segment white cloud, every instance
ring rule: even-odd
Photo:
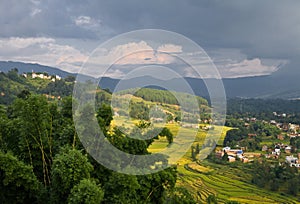
[[[239,77],[252,76],[267,75],[278,70],[278,67],[275,65],[267,66],[262,64],[261,60],[257,58],[250,60],[246,59],[240,62],[235,62],[227,64],[219,65],[222,66],[220,71],[222,72],[224,78],[225,77]]]
[[[37,8],[32,9],[32,12],[30,14],[31,17],[34,17],[38,14],[42,12],[42,10]]]
[[[194,53],[184,53],[181,46],[170,44],[165,44],[158,47],[159,52],[152,48],[147,42],[143,41],[117,45],[109,49],[99,49],[95,56],[89,59],[89,56],[90,53],[84,52],[63,42],[59,43],[54,39],[45,37],[29,38],[12,37],[10,38],[0,38],[0,60],[7,60],[29,62],[37,63],[57,67],[72,72],[78,72],[84,62],[88,59],[91,66],[91,73],[94,74],[102,68],[105,70],[109,64],[115,64],[112,68],[106,72],[106,76],[113,77],[120,77],[125,75],[133,69],[131,68],[145,65],[158,64],[170,67],[179,74],[183,76],[194,77],[198,77],[198,73],[202,74],[202,77],[218,77],[213,70],[212,65],[207,56],[204,52]],[[284,60],[264,59],[254,58],[256,59],[249,59],[237,49],[216,49],[209,52],[209,56],[211,56],[220,74],[224,78],[230,78],[266,75],[276,71],[281,66],[288,62]],[[196,65],[197,72],[190,67],[186,66],[173,55],[186,58],[187,63]]]
[[[6,60],[27,62],[36,63],[57,67],[69,71],[74,72],[78,71],[82,63],[87,59],[87,55],[73,47],[68,45],[64,45],[56,43],[56,39],[50,38],[40,37],[42,38],[0,38],[0,60]]]
[[[247,56],[238,49],[219,49],[208,52],[212,58],[220,73],[223,78],[230,78],[245,77],[254,76],[269,75],[278,70],[282,66],[288,63],[288,60],[274,59],[263,59],[257,58],[251,59],[247,59]]]
[[[94,19],[89,16],[86,16],[83,15],[76,17],[74,20],[75,25],[79,27],[85,28],[86,29],[95,30],[99,29],[101,25],[101,21],[99,20]]]
[[[160,52],[173,53],[181,53],[182,51],[182,46],[171,44],[165,44],[163,45],[162,45],[156,50]]]
[[[39,37],[41,38],[26,38],[16,37],[12,37],[10,38],[4,38],[0,39],[0,49],[4,51],[5,47],[6,48],[9,50],[13,50],[18,51],[15,49],[18,49],[27,48],[31,46],[40,44],[40,45],[44,44],[53,43],[55,42],[55,40],[51,38]]]
[[[166,53],[160,53],[155,50],[149,45],[144,41],[138,42],[132,42],[125,44],[118,45],[110,49],[103,52],[103,50],[97,51],[93,57],[92,61],[94,60],[93,64],[115,64],[119,65],[138,64],[144,65],[145,64],[169,64],[174,61],[174,57]]]
[[[91,23],[91,17],[87,16],[80,16],[75,19],[75,24],[78,26],[90,25]]]
[[[40,0],[30,0],[31,3],[35,5],[39,5],[40,4]]]

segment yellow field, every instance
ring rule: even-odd
[[[218,139],[217,145],[222,145],[227,131],[233,128],[228,127],[216,126],[214,130],[207,131],[181,127],[176,123],[164,124],[170,129],[174,136],[174,141],[172,145],[168,147],[168,143],[165,137],[160,137],[159,140],[155,140],[148,150],[153,153],[162,152],[168,150],[168,148],[174,148],[178,152],[172,152],[172,156],[182,155],[179,160],[170,162],[177,165],[178,175],[177,186],[182,186],[189,190],[198,203],[206,203],[206,198],[211,194],[215,194],[218,198],[219,203],[224,203],[229,200],[237,201],[241,203],[248,203],[252,204],[259,203],[298,203],[292,196],[268,191],[264,189],[261,189],[250,183],[251,175],[248,174],[247,171],[243,171],[243,167],[239,168],[234,168],[228,165],[220,165],[211,163],[206,160],[199,162],[195,162],[191,160],[191,147],[187,151],[181,150],[179,144],[183,144],[193,138],[192,146],[196,146],[197,143],[201,146],[210,139]],[[113,122],[113,126],[117,126],[127,128],[134,126],[138,121],[136,120],[126,121],[124,117],[116,117]],[[163,124],[159,124],[159,123],[154,126],[159,127],[165,126]]]
[[[237,201],[241,203],[259,204],[260,203],[298,203],[291,195],[282,195],[279,193],[274,193],[257,187],[251,184],[250,181],[251,175],[248,174],[240,168],[235,168],[225,165],[219,165],[211,163],[206,160],[199,163],[191,161],[191,149],[189,149],[182,158],[177,161],[178,177],[176,186],[182,186],[189,190],[197,201],[200,203],[206,203],[206,199],[210,194],[214,194],[217,196],[220,203],[224,203],[229,200]],[[167,141],[164,137],[159,140],[154,142],[149,149],[150,152],[159,152],[167,146]],[[206,131],[201,130],[197,132],[193,145],[195,146],[198,143],[202,145],[208,135]],[[218,141],[218,145],[222,145],[226,132],[232,128],[226,127],[220,127],[216,126],[214,131],[212,131],[210,135],[219,132],[223,132]],[[166,126],[176,135],[180,127],[176,124],[167,124]],[[187,128],[182,128],[185,134],[191,134],[195,131]]]

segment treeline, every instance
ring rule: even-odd
[[[237,98],[235,99],[231,99],[227,101],[227,114],[236,118],[253,117],[259,118],[259,119],[268,121],[269,120],[275,120],[279,122],[286,123],[290,122],[300,124],[300,100],[294,100],[272,99],[243,99]],[[273,111],[279,114],[285,113],[288,117],[280,117],[274,116]]]
[[[175,165],[157,173],[137,176],[121,174],[108,169],[97,162],[86,152],[78,138],[72,118],[72,97],[65,97],[59,101],[48,101],[45,96],[23,92],[9,107],[0,107],[0,203],[195,203],[188,191],[175,188],[177,173]],[[149,132],[141,132],[138,128],[132,131],[131,135],[126,135],[117,129],[111,130],[110,125],[112,118],[112,112],[109,105],[101,104],[97,110],[97,122],[101,128],[106,139],[113,145],[122,151],[132,154],[139,155],[150,154],[147,150],[148,146],[154,141],[153,134]],[[99,145],[92,147],[103,148],[96,137],[88,137],[94,131],[89,119],[94,116],[91,106],[86,105],[78,116],[87,119],[80,129],[88,138],[91,143]],[[113,161],[117,161],[121,168],[127,168],[127,164],[107,151],[106,156]],[[162,136],[166,136],[169,142],[172,143],[172,135],[167,129],[163,129]],[[162,155],[158,155],[156,159],[166,165],[167,159]],[[150,136],[147,140],[133,139]],[[148,161],[135,161],[143,163]]]
[[[272,99],[246,99],[237,98],[233,99],[229,99],[227,103],[227,110],[228,114],[241,113],[251,113],[253,114],[270,112],[272,115],[272,112],[291,113],[295,113],[300,112],[300,100],[294,100]]]
[[[184,102],[181,103],[185,104],[189,104],[191,100],[191,99],[196,98],[197,101],[199,105],[203,105],[208,106],[208,104],[207,100],[198,96],[194,96],[190,94],[176,92],[176,94],[174,94],[174,92],[166,90],[162,90],[147,88],[142,88],[135,91],[134,89],[133,89],[122,91],[122,93],[133,93],[134,96],[142,98],[147,101],[162,103],[177,105],[183,105],[178,103],[180,103],[175,96],[179,96],[177,97]]]
[[[152,117],[161,118],[165,118],[167,122],[173,120],[178,121],[184,120],[186,122],[195,123],[199,123],[199,118],[204,119],[209,119],[211,110],[208,106],[208,102],[204,99],[200,97],[184,93],[176,93],[165,90],[159,90],[147,88],[138,89],[130,89],[122,91],[117,93],[118,100],[114,101],[115,105],[119,108],[118,113],[121,115],[129,116],[133,118],[138,119],[148,120]],[[128,107],[124,107],[128,102],[126,104],[126,93],[143,99],[143,101],[131,100],[129,104],[129,113],[124,112]],[[147,101],[154,102],[158,105],[163,107],[162,109],[153,104],[147,102]],[[179,102],[175,96],[177,96],[180,101],[180,104]],[[179,107],[175,107],[172,105],[179,105]],[[180,114],[183,112],[184,117]],[[125,96],[125,98],[121,97]]]
[[[285,192],[292,195],[297,196],[300,189],[299,190],[300,182],[300,176],[296,167],[289,167],[288,165],[282,164],[273,164],[265,160],[261,160],[263,161],[255,161],[254,165],[252,165],[253,170],[252,173],[252,183],[253,183],[262,188],[265,188],[272,191],[278,191]]]

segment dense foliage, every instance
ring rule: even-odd
[[[276,139],[277,136],[280,132],[279,128],[276,127],[276,126],[261,122],[254,122],[250,123],[246,126],[243,124],[246,123],[237,119],[229,119],[225,122],[227,126],[235,127],[236,129],[229,130],[226,134],[223,144],[225,146],[236,147],[234,146],[239,145],[241,147],[245,147],[249,150],[257,150],[261,149],[260,142],[261,142],[263,137],[270,137],[274,139]]]
[[[264,160],[255,163],[253,166],[253,175],[252,182],[260,187],[268,189],[272,191],[275,191],[284,190],[289,194],[296,196],[298,193],[300,189],[299,190],[300,180],[300,175],[298,174],[298,170],[294,167],[289,167],[288,165],[272,164]]]
[[[179,101],[177,100],[176,96],[180,98],[180,99],[184,99],[183,98],[188,101],[191,97],[195,97],[191,95],[184,93],[177,93],[175,94],[170,91],[164,90],[158,90],[147,88],[143,88],[138,90],[134,93],[134,96],[140,97],[147,101],[157,102],[162,103],[179,105]],[[200,97],[196,97],[200,105],[208,105],[208,104],[206,100]]]
[[[278,117],[280,116],[275,117],[276,121],[284,123],[293,123],[300,124],[300,100],[294,100],[272,99],[248,99],[234,98],[236,99],[231,99],[227,101],[227,114],[235,118],[252,117],[260,118],[259,119],[268,121],[275,118],[273,112],[280,114],[284,113],[287,114],[287,117]]]
[[[157,173],[142,176],[126,175],[109,170],[99,164],[86,153],[77,136],[72,119],[72,106],[73,98],[65,97],[61,100],[48,100],[45,96],[24,92],[10,104],[12,105],[0,107],[0,164],[1,190],[0,199],[1,203],[118,203],[161,203],[173,200],[178,203],[181,196],[190,196],[190,193],[173,193],[177,175],[176,167],[171,167]],[[133,154],[150,154],[147,149],[155,138],[147,140],[140,140],[116,130],[109,129],[112,118],[112,112],[109,105],[102,104],[97,111],[97,118],[99,125],[105,133],[105,137],[115,146],[121,150]],[[164,128],[159,135],[167,137],[170,144],[173,140],[173,136],[168,129]],[[140,133],[137,129],[130,133],[136,136],[146,136],[151,133]],[[158,157],[160,161],[166,162],[164,157]],[[91,131],[88,125],[83,131]],[[87,107],[85,114],[89,117]]]
[[[148,88],[143,88],[139,89],[131,89],[119,92],[121,93],[119,94],[124,94],[128,93],[132,94],[137,97],[139,97],[145,100],[146,101],[150,101],[154,102],[170,104],[177,105],[181,104],[181,105],[185,104],[188,108],[188,106],[193,106],[193,104],[190,104],[192,100],[190,100],[195,98],[199,105],[203,105],[208,106],[208,104],[207,100],[198,96],[194,97],[196,96],[187,93],[183,93],[165,90],[161,90]]]
[[[26,78],[22,75],[18,75],[18,69],[14,68],[6,73],[0,72],[0,104],[5,104],[7,105],[12,103],[22,91],[29,91],[34,93],[45,94],[49,95],[50,97],[54,96],[55,97],[62,97],[71,95],[73,88],[75,78],[71,76],[64,79],[54,81],[37,78],[33,79],[34,78]]]

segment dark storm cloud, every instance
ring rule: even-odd
[[[121,32],[132,29],[154,27],[175,31],[183,34],[200,44],[206,47],[219,47],[240,48],[251,57],[266,57],[268,58],[289,57],[299,52],[300,42],[300,12],[297,11],[300,6],[300,1],[268,1],[254,0],[246,1],[233,0],[222,1],[211,0],[207,1],[162,1],[163,3],[148,1],[145,3],[142,1],[124,1],[125,3],[117,7],[112,5],[118,5],[117,1],[110,1],[109,6],[105,7],[104,13],[109,17],[111,13],[113,18],[108,18],[110,25],[114,25]]]
[[[235,0],[222,1],[218,0],[183,0],[161,1],[155,0],[151,1],[131,0],[124,1],[116,0],[88,0],[84,1],[74,0],[61,1],[57,0],[33,1],[23,1],[13,0],[11,1],[1,1],[0,6],[0,22],[1,28],[0,37],[31,37],[44,36],[54,38],[61,38],[90,39],[102,41],[118,34],[136,29],[151,28],[156,28],[174,31],[187,36],[208,50],[218,48],[238,49],[250,59],[257,58],[268,58],[290,60],[294,60],[299,57],[300,49],[300,11],[300,1],[294,0],[287,0],[283,1],[277,0],[249,0],[245,1]]]
[[[117,34],[135,29],[148,28],[159,28],[179,32],[196,41],[201,45],[208,47],[221,47],[242,48],[250,57],[254,57],[263,55],[266,57],[287,57],[290,55],[298,55],[300,44],[300,15],[298,11],[300,7],[300,1],[294,1],[254,0],[246,1],[234,0],[220,1],[214,0],[194,1],[190,0],[186,1],[177,0],[167,1],[145,1],[135,0],[121,1],[117,0],[103,1],[94,0],[80,1],[66,1],[52,0],[37,2],[39,1],[20,1],[14,0],[1,2],[0,11],[1,18],[0,23],[2,27],[0,34],[2,37],[13,36],[26,36],[47,35],[52,37],[67,38],[94,38],[101,36],[101,33],[108,34]],[[80,16],[87,16],[102,22],[98,29],[88,32],[88,29],[78,26],[74,23],[74,19]],[[35,9],[37,13],[33,16]]]
[[[0,37],[30,37],[45,36],[57,38],[96,38],[96,34],[92,32],[87,32],[87,30],[81,27],[75,25],[74,18],[78,17],[75,10],[74,12],[68,5],[73,2],[66,2],[54,0],[48,1],[23,1],[13,0],[11,1],[7,1],[1,2],[0,7],[0,24],[1,26]]]

